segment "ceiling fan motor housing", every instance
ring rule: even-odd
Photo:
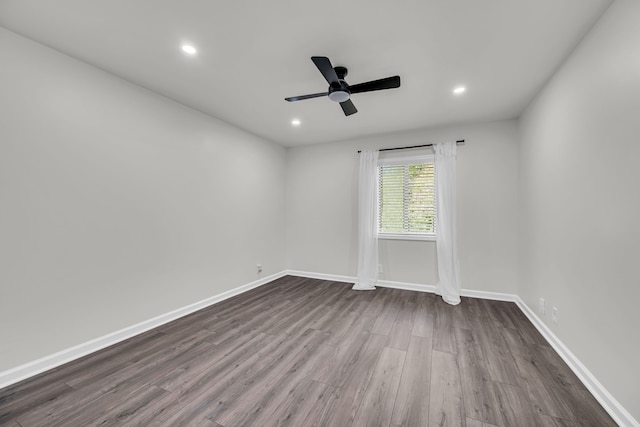
[[[350,97],[350,92],[348,89],[348,84],[343,80],[348,73],[347,68],[340,66],[335,66],[334,70],[340,82],[335,82],[331,83],[328,91],[328,95],[329,99],[335,102],[341,103],[347,101]]]
[[[346,85],[342,85],[338,87],[330,86],[328,95],[329,99],[335,102],[341,103],[347,101],[350,97],[350,93],[346,87]]]

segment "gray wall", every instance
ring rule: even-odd
[[[287,150],[287,221],[287,265],[289,269],[320,273],[355,276],[357,272],[357,177],[359,149],[408,146],[446,140],[466,139],[466,144],[458,148],[458,204],[459,250],[463,288],[515,294],[517,277],[516,211],[517,203],[517,130],[515,121],[500,122],[390,134],[363,139],[291,148]],[[391,240],[380,240],[380,260],[384,270],[380,279],[427,285],[435,285],[437,281],[435,242]]]
[[[266,275],[284,270],[284,149],[4,30],[0,31],[0,212],[0,371],[7,369],[137,323],[258,279],[254,266],[261,261]]]
[[[638,265],[640,258],[640,117],[640,1],[616,0],[610,8],[526,111],[520,121],[521,143],[519,152],[520,192],[521,277],[518,293],[530,307],[536,308],[538,297],[547,300],[547,314],[541,318],[611,393],[636,419],[640,419],[640,370],[637,359],[640,353],[639,312],[640,284]],[[551,305],[559,308],[559,325],[551,322]]]

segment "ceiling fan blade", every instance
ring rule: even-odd
[[[339,83],[339,79],[330,61],[327,57],[321,57],[315,56],[310,58],[311,59],[329,84]]]
[[[318,93],[306,95],[297,96],[293,97],[285,98],[285,100],[290,102],[308,99],[320,97],[329,95],[328,94],[328,92],[321,92],[323,93]]]
[[[358,111],[352,101],[350,99],[341,103],[340,104],[345,115],[346,116],[348,116],[354,114]]]
[[[349,90],[352,94],[386,89],[396,88],[400,87],[400,76],[394,76],[390,77],[349,86]]]

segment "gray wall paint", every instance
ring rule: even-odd
[[[459,252],[463,287],[467,289],[512,293],[516,292],[517,257],[516,253],[517,159],[517,131],[515,121],[499,122],[392,134],[348,141],[291,148],[287,152],[287,267],[296,270],[353,276],[357,273],[357,191],[358,149],[407,146],[445,140],[466,139],[466,144],[458,149],[458,200]],[[386,240],[380,240],[380,260],[384,269],[380,279],[435,286],[437,279],[435,242]]]
[[[540,317],[629,412],[640,421],[640,371],[638,367],[640,311],[640,282],[638,271],[640,256],[640,166],[640,30],[638,24],[640,1],[616,0],[610,8],[526,111],[520,122],[521,142],[520,157],[521,278],[518,293],[530,307],[536,308],[538,298],[543,297],[547,300],[547,315]],[[559,325],[551,322],[551,305],[559,308]]]
[[[266,275],[284,270],[284,189],[285,149],[182,106],[66,56],[0,29],[0,206],[0,371],[7,369],[134,324],[258,279],[254,266],[261,261]]]

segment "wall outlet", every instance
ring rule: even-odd
[[[262,272],[262,268],[263,268],[261,264],[257,264],[256,267],[256,273],[258,273],[258,274]]]
[[[539,305],[538,309],[540,314],[543,315],[545,314],[545,302],[544,298],[540,298],[539,301]]]
[[[553,323],[558,324],[558,309],[555,307],[553,307],[552,310],[552,317]]]
[[[383,264],[381,263],[379,263],[378,268],[378,273],[383,273]]]

